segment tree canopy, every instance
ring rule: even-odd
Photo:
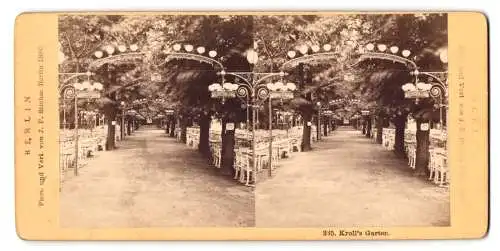
[[[95,69],[93,79],[103,83],[106,95],[100,101],[101,107],[111,104],[116,106],[120,100],[129,103],[142,98],[154,99],[161,98],[166,101],[157,109],[174,108],[178,111],[196,113],[205,110],[218,110],[221,106],[211,100],[207,86],[220,80],[215,67],[197,61],[175,60],[166,61],[165,52],[170,52],[174,43],[190,44],[217,51],[216,59],[226,67],[226,71],[278,72],[283,64],[288,60],[287,51],[304,46],[331,44],[331,53],[338,55],[334,59],[308,64],[288,70],[287,81],[299,83],[298,96],[291,102],[293,109],[311,111],[316,101],[326,102],[338,98],[357,98],[363,101],[358,107],[385,107],[387,114],[409,105],[403,96],[400,86],[412,79],[405,67],[391,62],[367,61],[352,67],[347,67],[362,53],[366,43],[383,43],[389,46],[395,45],[412,51],[410,58],[415,61],[421,70],[445,71],[446,67],[439,59],[439,53],[447,46],[447,30],[446,15],[440,14],[347,14],[343,15],[262,15],[256,16],[234,15],[225,16],[209,15],[83,15],[59,16],[59,40],[64,60],[60,64],[60,73],[85,72],[95,59],[94,51],[103,49],[107,45],[137,45],[144,56],[141,60],[131,60],[112,65],[113,74],[106,68]],[[257,64],[253,67],[246,61],[246,51],[253,48],[259,55]],[[346,75],[355,76],[347,81]],[[61,76],[61,85],[66,79]],[[161,76],[157,80],[152,76]]]

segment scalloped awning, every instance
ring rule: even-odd
[[[201,78],[202,73],[200,71],[192,70],[189,70],[181,72],[174,78],[175,83],[182,84],[190,83],[190,82],[198,80],[200,78]]]
[[[397,72],[398,74],[400,71],[392,69],[385,69],[387,70],[383,70],[372,73],[369,78],[368,81],[370,84],[374,84],[376,85],[380,84],[397,76]]]
[[[101,67],[106,64],[118,65],[123,64],[127,64],[142,63],[144,57],[144,53],[140,52],[136,52],[134,53],[130,53],[118,54],[113,56],[95,60],[89,65],[89,69],[93,71]]]

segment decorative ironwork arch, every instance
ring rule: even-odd
[[[203,63],[209,64],[215,68],[216,65],[220,70],[224,70],[224,65],[223,67],[222,63],[215,59],[200,55],[195,54],[178,52],[173,52],[175,53],[167,53],[166,56],[165,61],[161,64],[157,65],[160,66],[172,60],[177,59],[182,59],[196,61]]]
[[[269,97],[269,92],[264,85],[264,81],[273,77],[277,77],[278,76],[282,77],[282,73],[264,73],[242,72],[227,72],[224,74],[233,76],[239,79],[243,80],[244,83],[237,89],[236,93],[239,98],[251,97],[257,99],[264,100]]]
[[[110,64],[114,65],[125,64],[138,61],[142,61],[146,54],[143,52],[129,52],[106,57],[93,61],[89,66],[89,70],[95,70],[101,67],[106,64]],[[162,63],[155,66],[160,66],[172,60],[177,59],[182,59],[195,61],[208,64],[214,67],[218,67],[220,71],[224,69],[222,63],[215,59],[205,56],[191,53],[177,52],[164,53],[166,57]]]
[[[127,53],[119,54],[99,59],[94,60],[89,66],[89,70],[93,71],[94,70],[98,69],[104,65],[106,64],[110,64],[115,65],[124,64],[136,61],[143,60],[145,53],[141,52],[130,52],[132,53]]]
[[[419,69],[415,62],[411,60],[397,55],[385,53],[377,52],[367,52],[361,54],[352,64],[348,63],[344,65],[350,68],[354,67],[360,63],[367,60],[377,59],[389,61],[405,65],[408,69],[413,70]],[[295,58],[288,61],[284,63],[281,67],[282,70],[292,69],[300,64],[310,64],[315,62],[319,63],[321,61],[331,60],[335,60],[339,63],[338,59],[341,55],[335,52],[324,52],[322,53],[310,54]]]
[[[420,72],[419,74],[427,76],[433,79],[438,82],[433,82],[432,85],[431,89],[429,91],[430,96],[434,98],[443,98],[448,96],[447,88],[447,84],[445,83],[438,77],[433,74],[426,72]]]
[[[281,67],[282,70],[285,70],[296,67],[300,64],[309,64],[313,62],[315,62],[329,60],[335,59],[338,63],[338,57],[340,57],[340,53],[330,52],[323,52],[321,53],[309,54],[292,59],[285,62]]]
[[[415,70],[419,69],[415,62],[411,60],[397,55],[385,53],[375,52],[367,52],[369,53],[365,53],[361,54],[356,63],[349,67],[353,67],[362,62],[367,60],[376,59],[384,60],[402,64],[404,65],[411,70]]]

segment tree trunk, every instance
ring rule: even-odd
[[[127,135],[129,135],[130,137],[131,133],[131,122],[129,119],[127,122]]]
[[[209,141],[210,120],[210,116],[207,114],[202,114],[200,117],[200,123],[199,121],[200,131],[200,139],[198,148],[199,152],[203,154],[204,156],[208,156],[210,152]]]
[[[120,140],[123,141],[125,136],[125,123],[126,123],[125,119],[123,115],[123,113],[121,113],[120,116],[120,122],[119,120],[120,126]]]
[[[366,130],[366,134],[365,134],[367,138],[371,138],[372,121],[371,117],[370,116],[367,120]]]
[[[165,121],[165,133],[168,137],[170,134],[170,123],[171,119],[169,118],[168,117]]]
[[[317,128],[316,131],[316,138],[318,142],[321,138],[321,121],[320,116],[317,116],[316,114],[316,120],[315,124]]]
[[[395,131],[395,138],[394,151],[397,155],[402,156],[404,155],[404,139],[406,120],[406,116],[400,115],[394,119]]]
[[[105,150],[109,151],[115,149],[116,145],[115,144],[115,136],[116,130],[115,125],[112,125],[112,121],[115,121],[117,116],[118,111],[118,107],[116,105],[116,92],[107,96],[113,101],[111,103],[107,103],[104,107],[104,112],[107,119],[108,131],[106,139],[106,143]],[[116,72],[111,68],[109,64],[106,64],[107,79],[107,83],[106,88],[110,85],[116,84]],[[79,63],[76,67],[78,68]]]
[[[329,125],[328,119],[325,118],[323,122],[323,132],[325,137],[328,136],[328,128],[329,130],[328,123]]]
[[[312,124],[312,114],[307,112],[302,114],[303,122],[304,120],[303,127],[303,135],[302,139],[301,146],[303,152],[312,150],[311,149],[311,126],[307,126],[309,125],[306,123],[311,122]]]
[[[187,139],[187,120],[185,116],[181,117],[179,121],[180,123],[179,128],[180,126],[180,132],[181,134],[180,139],[182,143],[186,143]]]
[[[362,122],[362,134],[365,135],[366,135],[367,122],[368,121],[364,120]]]
[[[421,125],[424,123],[429,123],[427,120],[417,119],[416,122],[417,129],[416,134],[416,158],[414,174],[418,176],[427,176],[427,167],[429,159],[429,146],[430,142],[429,137],[429,130],[424,130],[426,131],[421,130]]]
[[[383,116],[379,115],[380,116],[377,116],[376,122],[377,132],[376,137],[376,141],[378,144],[382,144],[383,125]]]
[[[226,130],[227,123],[234,123],[234,121],[227,118],[222,118],[222,140],[221,144],[222,144],[221,154],[222,158],[221,163],[221,168],[220,170],[221,174],[228,176],[234,176],[234,169],[233,167],[234,159],[235,135],[234,130]]]
[[[107,127],[108,125],[105,150],[107,151],[112,150],[116,148],[115,139],[116,127],[111,123],[116,120],[117,109],[111,105],[109,105],[105,110],[105,114],[107,121]]]

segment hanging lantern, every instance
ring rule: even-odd
[[[391,53],[396,54],[398,52],[399,48],[397,46],[394,46],[390,47],[390,49]]]
[[[177,44],[173,45],[174,52],[175,51],[179,51],[181,49],[181,45],[180,44]]]
[[[112,45],[109,45],[105,47],[105,49],[108,55],[112,55],[114,53],[115,49]]]
[[[307,45],[303,45],[299,47],[299,52],[303,54],[303,55],[307,54],[308,50],[309,49]]]
[[[194,49],[193,45],[187,44],[188,45],[184,45],[184,49],[188,52],[189,52],[193,51],[193,47]]]
[[[136,51],[139,49],[137,44],[132,44],[130,47],[131,51],[135,52]]]
[[[124,52],[126,51],[126,46],[124,45],[119,45],[118,48],[119,51],[123,53]]]
[[[102,58],[103,56],[103,52],[101,51],[96,51],[94,54],[96,58]]]
[[[251,64],[256,64],[259,58],[257,52],[252,49],[251,49],[247,51],[246,54],[247,61]]]
[[[378,50],[382,52],[384,52],[387,48],[388,47],[384,44],[378,44],[377,47]]]
[[[209,56],[213,58],[217,55],[217,52],[213,50],[212,50],[210,51],[209,52]]]
[[[199,47],[198,46],[197,51],[199,54],[203,54],[205,51],[205,47]]]

